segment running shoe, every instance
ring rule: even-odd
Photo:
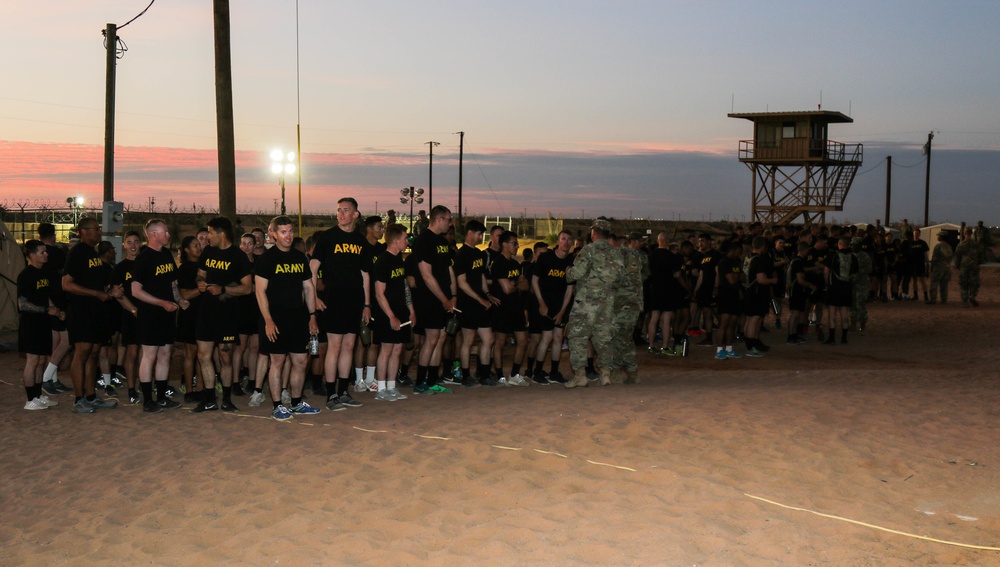
[[[460,384],[464,387],[471,388],[479,386],[479,382],[470,376],[464,378]]]
[[[291,406],[291,398],[289,390],[286,388],[281,390],[280,399],[281,403],[287,406]]]
[[[357,379],[354,384],[354,392],[367,392],[368,388],[364,380],[362,379]]]
[[[62,392],[56,385],[56,382],[52,381],[47,381],[42,383],[42,390],[47,394],[56,395]]]
[[[397,398],[391,394],[387,388],[386,390],[382,390],[377,393],[374,398],[375,400],[380,401],[393,402],[397,400]]]
[[[126,376],[122,370],[116,370],[111,379],[112,385],[117,387],[121,387],[125,385],[126,380]]]
[[[41,410],[45,410],[49,407],[43,403],[39,398],[34,398],[34,399],[26,401],[26,404],[24,405],[24,409],[34,411]]]
[[[199,413],[209,411],[219,411],[219,405],[215,402],[211,402],[203,401],[189,411],[193,413]]]
[[[53,407],[58,405],[58,402],[50,399],[44,394],[34,399],[39,401],[47,407]]]
[[[142,398],[138,392],[134,391],[129,393],[129,404],[136,405],[142,403]]]
[[[340,403],[344,404],[345,406],[352,407],[360,407],[364,404],[356,400],[346,391],[343,395],[339,396]]]
[[[115,408],[117,405],[117,401],[108,400],[95,397],[95,400],[87,400],[87,403],[93,407],[99,409],[106,409]]]
[[[430,389],[426,384],[421,385],[415,385],[413,388],[413,393],[417,395],[435,395],[438,393]]]
[[[81,399],[75,403],[72,409],[73,413],[84,414],[89,414],[96,413],[96,408],[87,403],[86,399]]]
[[[57,380],[54,380],[53,382],[55,386],[59,391],[60,392],[69,392],[73,391],[73,388],[66,385]]]
[[[538,373],[532,377],[531,381],[539,385],[550,385],[551,383],[549,379],[542,373]]]
[[[506,377],[501,376],[496,379],[497,386],[507,387],[513,385],[508,382],[508,381]]]
[[[366,391],[375,393],[379,391],[378,389],[378,385],[376,380],[372,380],[369,382],[370,381],[365,381]]]
[[[752,347],[748,349],[745,356],[757,358],[762,357],[766,354],[760,350],[756,347]]]
[[[507,378],[508,385],[515,386],[527,386],[531,384],[520,374],[516,374]]]
[[[739,354],[734,351],[726,351],[726,357],[730,359],[738,359],[743,358],[743,355]]]
[[[163,408],[159,406],[156,402],[151,401],[147,401],[143,403],[143,412],[148,413],[158,413],[163,411]]]
[[[434,393],[441,393],[448,394],[453,393],[453,390],[437,384],[428,387],[428,390]]]
[[[229,412],[239,412],[240,410],[230,401],[224,400],[219,407],[222,411]]]
[[[717,351],[714,357],[718,360],[725,360],[729,358],[727,355],[726,351]]]
[[[292,414],[284,405],[279,404],[272,412],[272,418],[278,421],[287,421],[293,419],[294,416]]]
[[[397,375],[396,381],[399,386],[404,387],[413,387],[414,383],[408,376],[404,375]]]
[[[157,406],[163,409],[174,409],[182,406],[182,403],[168,398],[163,398],[155,402]]]
[[[246,393],[240,381],[234,381],[232,385],[232,395],[239,396],[245,396]],[[172,396],[175,395],[169,392],[174,392],[172,388],[168,386],[167,391],[167,396]]]
[[[400,392],[395,388],[391,388],[386,390],[388,392],[397,400],[400,400],[407,399],[407,396],[406,396]]]
[[[547,378],[551,384],[553,382],[558,383],[565,384],[567,381],[563,375],[557,371],[549,374]]]
[[[329,411],[339,411],[346,410],[347,406],[340,402],[339,398],[334,395],[329,397],[326,406]]]
[[[251,395],[249,402],[249,407],[258,407],[265,401],[265,397],[262,391],[254,391]]]
[[[291,408],[291,412],[295,414],[306,415],[312,415],[317,414],[321,412],[321,410],[310,405],[304,401],[300,401],[300,403],[296,405]],[[284,405],[279,405],[279,407],[284,407]]]

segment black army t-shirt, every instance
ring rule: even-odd
[[[251,266],[246,254],[235,245],[231,246],[224,250],[214,247],[209,247],[204,250],[199,261],[199,270],[206,271],[206,284],[223,286],[239,283],[241,279],[251,273]],[[218,298],[219,296],[207,294],[206,298]]]
[[[536,263],[534,270],[534,275],[538,280],[538,284],[542,297],[548,308],[551,316],[555,315],[562,306],[568,284],[566,280],[566,272],[573,263],[573,257],[568,254],[564,258],[559,258],[554,250],[541,255]]]
[[[406,276],[404,262],[400,254],[393,254],[386,251],[377,260],[374,267],[374,282],[381,282],[385,284],[384,294],[391,310],[399,321],[404,322],[409,320],[409,309],[406,303]],[[386,317],[379,303],[373,300],[375,307],[375,317]]]
[[[363,291],[363,279],[362,272],[370,272],[373,263],[371,253],[368,249],[370,246],[364,236],[357,232],[347,232],[335,226],[318,234],[312,258],[320,261],[324,285],[324,294],[328,297],[346,296],[354,297]]]
[[[429,293],[426,283],[419,273],[419,262],[425,262],[431,266],[432,275],[444,294],[448,297],[451,287],[450,268],[452,264],[452,258],[447,239],[442,235],[438,235],[427,229],[419,235],[414,242],[412,250],[412,255],[417,263],[418,273],[414,274],[416,278],[418,291]]]
[[[140,252],[135,261],[134,270],[132,274],[133,281],[141,283],[144,291],[159,299],[167,301],[174,301],[172,283],[177,279],[176,265],[170,251],[166,248],[156,251],[147,247]]]
[[[485,252],[478,249],[477,247],[469,245],[459,249],[456,255],[454,269],[456,276],[464,274],[468,284],[478,297],[483,297],[483,282],[486,271],[486,265],[487,257]],[[459,291],[459,302],[472,301],[474,300],[468,297],[465,292]]]
[[[303,253],[293,248],[288,251],[281,251],[275,246],[265,251],[256,261],[254,265],[254,275],[267,280],[267,288],[265,292],[272,317],[283,311],[298,313],[302,311],[305,305],[303,295],[303,282],[312,278],[308,263],[308,257]]]

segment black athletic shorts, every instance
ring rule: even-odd
[[[744,305],[744,313],[749,317],[766,317],[770,303],[770,298],[767,296],[749,292],[745,294]]]
[[[444,329],[447,320],[449,316],[438,298],[428,292],[418,291],[415,296],[414,307],[419,329],[424,330],[428,329],[435,330]]]
[[[321,326],[326,333],[343,335],[352,334],[356,335],[359,331],[364,307],[364,291],[359,288],[347,298],[346,294],[338,296],[333,296],[329,293],[325,293],[323,299],[326,306],[325,311],[317,313],[318,319],[322,319]]]
[[[200,304],[192,304],[187,310],[182,309],[177,312],[177,324],[176,341],[186,344],[196,344],[196,331],[198,315]]]
[[[494,332],[499,333],[509,334],[522,331],[526,331],[527,327],[523,307],[517,302],[509,302],[510,307],[505,307],[503,303],[498,307],[494,316],[493,327]]]
[[[147,304],[137,306],[139,310],[138,316],[139,344],[147,346],[159,346],[174,345],[176,332],[176,315],[160,307]]]
[[[309,315],[304,311],[289,314],[278,312],[271,314],[279,331],[275,342],[270,341],[266,335],[264,317],[258,317],[259,352],[266,355],[275,354],[303,354],[308,352],[309,332]]]
[[[789,309],[795,311],[804,312],[806,309],[806,303],[809,289],[801,288],[796,285],[792,287],[792,289],[789,295]]]
[[[388,317],[380,317],[372,322],[372,344],[404,344],[409,342],[410,332],[408,326],[401,327],[398,331],[392,330]]]
[[[740,315],[742,312],[742,302],[738,293],[720,293],[716,298],[717,313],[721,315]]]
[[[911,275],[914,277],[926,277],[927,275],[926,263],[922,261],[918,262],[911,262],[911,266],[912,270]]]
[[[239,316],[239,335],[249,335],[256,334],[258,330],[258,320],[260,317],[260,312],[255,295],[253,301],[246,300],[240,301]]]
[[[239,344],[238,328],[239,322],[239,310],[237,302],[231,299],[222,302],[206,296],[201,303],[196,324],[196,341],[211,342],[218,344]]]
[[[832,307],[851,307],[853,300],[853,291],[852,287],[848,285],[844,286],[835,286],[831,285],[826,294],[826,304]]]
[[[715,303],[714,299],[712,296],[712,290],[710,286],[704,286],[697,291],[695,298],[695,302],[698,308],[709,308],[714,307]]]
[[[476,301],[469,300],[460,304],[457,309],[462,310],[458,315],[460,325],[462,329],[471,329],[488,328],[492,327],[492,313],[495,308],[488,310]]]
[[[111,337],[110,327],[108,319],[108,311],[102,302],[95,298],[85,297],[72,299],[68,306],[67,317],[67,328],[71,344],[84,343],[103,345],[107,344]]]
[[[22,313],[18,328],[18,352],[42,356],[50,356],[53,348],[51,321],[52,317],[44,313]]]
[[[121,318],[121,343],[125,346],[140,344],[139,338],[138,319],[128,311],[123,311]]]
[[[813,305],[821,304],[825,304],[827,295],[826,290],[820,287],[819,289],[812,291],[809,296],[807,302]]]

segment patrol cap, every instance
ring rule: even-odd
[[[630,240],[642,240],[645,238],[645,234],[641,231],[633,231],[629,233],[629,236]]]
[[[609,220],[602,218],[598,218],[593,221],[591,228],[610,232],[611,228],[611,223]]]

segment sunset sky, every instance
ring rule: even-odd
[[[788,2],[559,1],[428,2],[298,0],[304,210],[332,211],[339,196],[355,196],[366,213],[396,208],[401,186],[428,187],[428,140],[440,142],[433,155],[435,204],[457,204],[459,130],[465,131],[464,203],[467,213],[678,218],[747,219],[750,215],[750,172],[737,161],[738,140],[753,137],[751,124],[726,113],[824,109],[848,113],[855,123],[831,126],[830,139],[865,144],[865,162],[839,219],[860,221],[883,217],[887,154],[894,156],[892,218],[923,219],[924,144],[933,130],[931,220],[1000,221],[1000,51],[1000,1]],[[147,6],[149,0],[54,0],[42,3],[17,0],[0,4],[0,161],[0,205],[39,200],[60,203],[75,195],[97,204],[102,197],[105,59],[101,33],[107,22],[125,23]],[[129,48],[117,67],[116,198],[142,208],[153,195],[158,207],[218,206],[212,0],[161,0],[119,33]],[[231,4],[238,209],[272,211],[279,191],[268,154],[274,147],[294,149],[297,117],[295,0],[245,0]],[[289,180],[288,209],[297,210],[294,179]]]

